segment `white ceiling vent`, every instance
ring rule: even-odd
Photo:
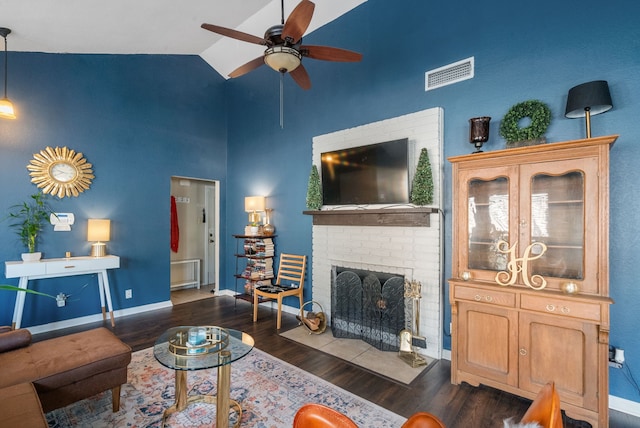
[[[441,67],[425,72],[425,91],[433,90],[437,88],[469,79],[474,77],[474,56],[442,67]]]

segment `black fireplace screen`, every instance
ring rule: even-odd
[[[332,330],[334,337],[343,338],[354,338],[361,339],[380,350],[387,351],[398,351],[398,334],[405,326],[404,293],[404,277],[384,273],[334,267],[332,271],[332,288],[331,292],[332,304],[331,318]]]

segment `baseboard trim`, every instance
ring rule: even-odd
[[[446,349],[443,349],[442,352],[442,358],[447,360],[451,361],[451,351]]]
[[[33,334],[43,333],[66,328],[74,327],[88,323],[99,322],[103,320],[102,313],[88,316],[65,320],[41,325],[25,327],[27,329]],[[145,305],[114,311],[114,316],[116,324],[118,317],[123,316],[136,314],[165,308],[172,307],[172,303],[169,299],[168,301]]]
[[[610,395],[609,398],[609,408],[617,411],[637,417],[640,417],[640,403],[614,396]]]

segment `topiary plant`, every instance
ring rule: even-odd
[[[311,172],[309,177],[307,193],[306,200],[306,205],[309,210],[319,210],[322,206],[322,196],[319,173],[316,165],[312,165]]]
[[[424,147],[421,151],[415,175],[413,179],[410,200],[414,205],[427,205],[433,203],[433,180],[431,167],[427,149]]]

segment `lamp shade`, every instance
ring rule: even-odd
[[[247,212],[264,211],[266,207],[266,198],[263,196],[250,196],[245,198],[245,211]]]
[[[566,118],[578,118],[586,116],[586,110],[590,111],[590,115],[596,115],[608,111],[613,107],[610,93],[607,81],[601,80],[581,84],[569,89],[565,114]]]
[[[97,241],[101,241],[105,242],[110,240],[110,219],[88,219],[88,235],[87,240],[93,242]]]

